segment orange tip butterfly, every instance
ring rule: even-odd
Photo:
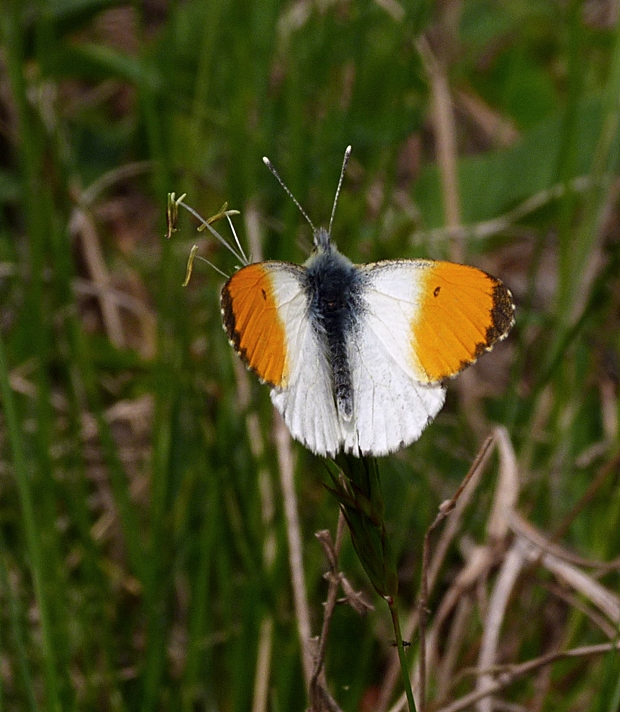
[[[221,293],[223,324],[234,350],[261,381],[271,386],[271,399],[294,437],[318,455],[332,456],[341,451],[355,455],[384,456],[415,441],[441,408],[445,397],[445,380],[454,376],[507,335],[514,322],[514,305],[511,293],[501,281],[474,267],[424,259],[405,259],[357,265],[341,254],[331,240],[332,222],[351,147],[346,150],[328,230],[315,227],[268,160],[263,159],[313,229],[313,255],[302,265],[274,260],[244,265],[226,282]]]

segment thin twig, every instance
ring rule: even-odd
[[[345,525],[344,514],[339,509],[339,514],[335,545],[331,540],[328,532],[324,533],[320,532],[316,534],[323,546],[329,566],[329,571],[326,577],[328,581],[328,591],[324,609],[323,624],[315,655],[314,668],[309,686],[310,710],[318,712],[324,709],[334,710],[340,709],[327,690],[324,674],[324,663],[327,640],[331,621],[337,602],[337,596],[341,578],[338,568],[338,558],[341,546]]]
[[[328,588],[328,593],[325,605],[323,624],[318,645],[313,678],[316,678],[324,664],[324,657],[329,628],[337,601],[337,595],[340,583],[340,573],[338,569],[338,558],[340,551],[345,525],[345,517],[340,509],[337,525],[336,541],[333,545],[333,556],[327,556],[330,569],[327,578],[329,583]]]
[[[425,708],[426,676],[426,658],[425,627],[428,598],[428,577],[430,542],[430,537],[435,528],[453,511],[463,491],[485,459],[494,441],[493,436],[488,436],[466,475],[451,499],[443,503],[435,519],[427,529],[424,539],[422,564],[421,589],[418,607],[419,612],[420,648],[419,672],[420,678],[419,686],[420,694],[420,704],[422,712]]]
[[[620,650],[620,641],[581,647],[563,651],[552,652],[517,665],[494,666],[490,672],[498,673],[497,678],[490,682],[484,690],[475,690],[449,705],[439,708],[436,712],[459,712],[469,707],[481,699],[507,687],[520,678],[535,670],[560,660],[598,655],[614,650]],[[469,671],[473,674],[477,674],[481,671],[476,668]]]
[[[597,493],[605,481],[612,473],[616,472],[620,466],[620,450],[607,462],[602,466],[597,474],[591,482],[586,491],[560,523],[550,541],[555,542],[560,541],[568,531],[573,522]]]

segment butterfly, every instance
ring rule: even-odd
[[[316,228],[268,160],[263,159],[313,229],[314,252],[303,265],[280,261],[265,261],[246,265],[234,273],[221,290],[222,322],[235,351],[260,380],[271,387],[271,400],[282,416],[292,436],[318,455],[332,456],[341,451],[358,456],[384,456],[415,441],[440,410],[445,400],[445,380],[455,376],[507,335],[514,323],[514,304],[511,293],[501,281],[475,267],[426,259],[403,259],[356,265],[338,251],[330,236],[335,209],[351,149],[347,147],[328,229]]]

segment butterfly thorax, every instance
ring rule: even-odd
[[[338,411],[345,420],[350,420],[353,414],[353,392],[348,345],[356,328],[363,309],[362,291],[363,285],[363,277],[357,268],[330,243],[328,233],[322,229],[315,234],[316,253],[306,262],[304,285],[308,300],[308,315],[314,330],[322,344],[326,354],[326,362],[330,365],[333,393]]]

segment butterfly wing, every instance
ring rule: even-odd
[[[233,346],[249,368],[255,372],[262,381],[272,386],[271,400],[283,417],[292,435],[317,454],[334,454],[340,449],[343,437],[341,424],[336,410],[331,381],[331,372],[325,352],[308,317],[308,299],[303,286],[304,268],[294,264],[274,261],[252,264],[237,271],[223,287],[221,300],[224,325]]]
[[[508,334],[514,323],[514,304],[511,293],[501,281],[474,267],[447,262],[421,261],[420,272],[419,309],[413,324],[413,348],[417,367],[421,374],[423,382],[433,383],[456,375]]]
[[[443,405],[445,392],[442,381],[455,375],[508,333],[514,321],[514,307],[510,293],[500,281],[475,268],[449,263],[424,260],[403,260],[359,266],[364,285],[361,306],[347,339],[354,413],[346,421],[339,415],[334,398],[331,366],[324,341],[320,339],[309,318],[308,296],[304,286],[304,267],[284,262],[266,262],[250,265],[236,272],[222,289],[222,311],[226,330],[237,353],[260,378],[272,386],[271,397],[293,436],[319,455],[333,455],[341,449],[354,454],[385,455],[416,440]]]
[[[355,418],[359,450],[364,454],[384,455],[416,440],[443,405],[445,394],[442,381],[455,375],[508,333],[514,319],[514,307],[510,293],[502,283],[478,269],[451,263],[422,260],[404,260],[372,264],[359,267],[368,282],[364,294],[364,310],[349,346],[355,398]]]

